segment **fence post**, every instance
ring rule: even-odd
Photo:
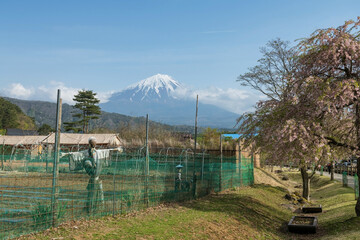
[[[254,183],[254,155],[252,152],[251,159],[251,167],[250,165],[251,169],[250,172],[251,180],[250,178],[251,182],[250,185],[253,185]]]
[[[222,134],[220,134],[220,167],[219,182],[219,191],[222,191],[222,167],[223,159],[222,144]]]
[[[58,164],[59,160],[60,137],[61,125],[62,100],[61,97],[60,99],[61,93],[60,88],[59,90],[58,88],[57,103],[56,124],[55,145],[54,157],[53,170],[52,188],[51,203],[52,225],[54,228],[57,224],[57,213],[58,205],[57,207],[58,199],[58,188],[57,184],[59,168]]]
[[[241,140],[239,139],[239,178],[240,186],[241,188],[243,183],[242,180],[242,156],[241,152],[242,154],[241,142],[240,142]]]
[[[354,184],[355,196],[355,200],[357,200],[359,196],[359,187],[358,176],[355,172],[354,179]]]
[[[115,216],[116,202],[116,183],[115,179],[116,171],[117,167],[118,157],[119,152],[117,151],[116,153],[115,166],[113,174],[113,217]],[[112,158],[112,155],[110,155],[110,158]]]
[[[195,124],[195,131],[194,148],[194,152],[193,157],[194,155],[193,162],[193,197],[195,200],[196,196],[196,183],[197,179],[196,172],[196,158],[197,140],[197,128],[198,110],[198,96],[197,94],[196,107]]]
[[[323,172],[324,166],[321,166],[320,169],[320,176],[323,176]]]
[[[347,172],[345,171],[343,171],[342,176],[343,187],[347,187],[348,185]]]
[[[4,153],[5,139],[3,140],[2,149],[2,164],[1,169],[4,170]]]
[[[146,207],[149,207],[148,189],[149,173],[149,155],[148,138],[149,122],[148,113],[146,116],[146,138],[145,145],[146,149],[145,164],[145,201]]]
[[[204,164],[205,156],[205,152],[203,152],[202,161],[202,165],[201,176],[201,180],[202,182],[201,183],[203,184],[204,170]]]

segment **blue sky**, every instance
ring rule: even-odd
[[[193,89],[205,89],[212,88],[247,90],[240,87],[235,78],[255,64],[260,55],[258,50],[268,41],[277,37],[291,41],[307,36],[316,29],[341,25],[345,20],[354,19],[359,15],[360,1],[335,0],[299,1],[266,0],[258,1],[199,1],[174,0],[158,1],[154,0],[140,1],[35,1],[8,1],[0,1],[0,81],[2,95],[10,95],[10,89],[20,85],[26,90],[37,88],[48,88],[61,86],[65,89],[92,89],[100,93],[120,90],[131,84],[158,73],[167,74]],[[25,94],[23,98],[37,98],[36,94]],[[254,104],[253,100],[248,99],[250,104]],[[56,99],[52,95],[49,100]]]

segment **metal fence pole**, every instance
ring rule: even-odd
[[[193,168],[194,170],[194,174],[195,172],[195,161],[196,157],[197,141],[197,128],[198,112],[198,96],[197,94],[196,108],[195,123],[195,129],[194,144],[194,165],[193,163],[194,168]]]
[[[348,185],[347,172],[345,171],[343,171],[342,175],[342,179],[343,187],[347,187]]]
[[[57,213],[58,205],[57,207],[58,199],[58,178],[59,168],[58,164],[59,160],[60,140],[61,122],[62,103],[62,99],[60,98],[61,94],[60,88],[59,90],[58,88],[57,103],[56,124],[55,145],[54,157],[53,170],[52,189],[51,202],[52,224],[54,228],[57,224]]]
[[[116,171],[117,167],[118,157],[119,152],[118,151],[116,152],[115,167],[113,173],[113,216],[115,216],[116,204],[116,178],[115,180]],[[112,158],[111,154],[110,157],[111,158]]]
[[[4,153],[5,139],[3,140],[2,151],[2,166],[1,167],[3,171],[4,169]]]
[[[219,191],[222,191],[222,170],[223,158],[222,143],[222,134],[220,134],[220,167],[219,182]]]
[[[354,177],[354,186],[355,196],[355,200],[357,200],[359,196],[359,185],[358,176],[355,172]]]
[[[205,156],[205,152],[203,152],[202,157],[202,163],[201,178],[202,183],[203,182],[204,172],[204,164]]]
[[[194,148],[194,152],[193,157],[194,155],[193,162],[193,198],[196,198],[196,183],[197,179],[196,174],[196,158],[197,140],[197,129],[198,111],[198,96],[197,94],[196,107],[195,124],[195,131]]]
[[[242,150],[241,145],[241,141],[239,138],[239,178],[240,186],[241,188],[243,183],[242,178]]]
[[[254,183],[254,155],[252,152],[251,159],[251,164],[250,168],[251,167],[250,172],[251,180],[250,178],[251,182],[250,185],[253,185]]]
[[[145,165],[145,201],[146,207],[149,207],[149,200],[148,191],[149,173],[149,153],[148,140],[149,122],[149,118],[147,113],[146,118],[146,140],[145,144],[146,148]]]

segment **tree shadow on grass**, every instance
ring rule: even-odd
[[[271,174],[264,170],[260,168],[257,168],[257,169],[266,175],[270,178],[277,182],[278,183],[282,186],[284,187],[282,188],[286,188],[286,187],[283,182],[282,182],[278,179],[276,178]]]
[[[323,236],[324,232],[322,232],[315,234],[308,234],[302,235],[290,233],[288,232],[287,225],[292,216],[297,214],[293,213],[289,210],[281,206],[281,202],[279,202],[277,207],[270,203],[269,201],[279,200],[279,197],[287,191],[280,187],[276,188],[264,185],[255,185],[254,188],[255,192],[257,188],[262,188],[265,192],[262,199],[258,196],[254,197],[246,194],[241,194],[241,189],[237,192],[229,192],[217,195],[212,195],[195,202],[181,204],[182,206],[199,211],[208,212],[215,212],[224,213],[230,216],[245,225],[247,225],[261,234],[265,233],[281,239],[316,239]],[[276,195],[276,198],[271,198],[271,195]]]
[[[343,218],[345,217],[340,217],[336,219],[339,221],[335,221],[324,223],[320,226],[319,231],[321,233],[324,235],[330,236],[339,236],[339,237],[347,239],[346,236],[353,234],[351,233],[356,233],[356,235],[360,235],[360,218],[358,217],[353,217],[346,219]],[[349,207],[353,208],[355,206],[348,205],[350,206],[345,207]]]
[[[256,229],[260,232],[274,233],[278,232],[282,235],[287,232],[283,224],[287,221],[290,214],[265,204],[249,196],[244,196],[234,193],[226,193],[228,194],[213,195],[197,202],[189,203],[183,203],[182,206],[199,211],[210,212],[218,212],[225,213],[235,219]]]

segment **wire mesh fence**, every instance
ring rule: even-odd
[[[342,182],[344,187],[347,187],[348,185],[348,174],[345,170],[342,174]]]
[[[354,186],[355,196],[355,200],[357,200],[359,196],[359,183],[358,176],[356,173],[354,176]]]
[[[56,186],[52,186],[54,176],[52,171],[54,159],[50,148],[41,150],[33,154],[33,149],[6,147],[2,146],[0,181],[0,239],[9,239],[20,235],[43,230],[63,222],[85,218],[126,213],[157,205],[163,202],[174,202],[192,199],[223,190],[236,187],[252,185],[254,181],[253,170],[253,159],[242,154],[230,157],[216,156],[205,151],[195,154],[189,149],[152,149],[147,158],[144,148],[126,149],[122,152],[113,150],[101,160],[102,164],[101,172],[98,177],[90,177],[82,166],[83,159],[73,160],[82,149],[77,146],[63,147],[60,160]]]

